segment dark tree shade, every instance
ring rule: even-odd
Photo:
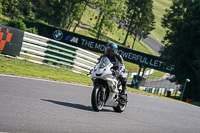
[[[200,100],[200,7],[200,1],[198,0],[180,0],[178,1],[174,1],[173,4],[167,12],[167,14],[163,16],[162,23],[163,27],[167,28],[167,33],[164,39],[163,43],[164,43],[166,47],[165,48],[161,50],[161,55],[165,60],[167,62],[175,65],[175,70],[173,73],[176,77],[172,80],[183,86],[186,79],[190,79],[191,82],[187,84],[187,86],[183,97],[184,101],[187,98],[192,98],[195,100]]]

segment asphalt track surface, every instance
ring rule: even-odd
[[[164,45],[163,45],[151,37],[149,35],[146,39],[142,39],[141,41],[150,47],[156,54],[160,56],[160,53],[159,52],[162,47],[164,47]]]
[[[124,113],[117,113],[113,112],[112,108],[106,108],[102,111],[98,112],[94,112],[91,106],[90,98],[92,89],[91,87],[51,81],[34,79],[3,75],[0,74],[0,132],[23,132],[46,133],[77,133],[75,132],[84,133],[101,133],[105,132],[120,133],[183,133],[200,133],[200,108],[195,106],[171,100],[136,94],[128,93],[129,103]]]

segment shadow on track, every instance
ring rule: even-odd
[[[74,108],[88,111],[94,111],[92,107],[91,106],[87,106],[79,104],[70,103],[58,101],[53,100],[41,99],[40,100],[49,102],[60,105]],[[110,110],[104,109],[101,111],[112,111]]]

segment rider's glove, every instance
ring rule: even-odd
[[[115,76],[116,74],[114,70],[112,70],[112,75]]]
[[[118,76],[120,75],[120,71],[118,69],[116,72],[117,77]]]
[[[113,69],[112,74],[113,76],[118,77],[120,73],[119,72],[118,70],[114,71]]]

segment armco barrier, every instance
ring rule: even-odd
[[[61,65],[65,66],[68,69],[73,71],[74,72],[79,73],[83,73],[82,74],[90,72],[90,71],[95,65],[98,61],[99,56],[97,55],[82,49],[57,41],[44,37],[33,34],[26,32],[24,32],[24,36],[22,46],[19,57],[17,58],[21,59],[25,59],[32,62],[42,64],[49,64],[55,67],[59,67]]]

